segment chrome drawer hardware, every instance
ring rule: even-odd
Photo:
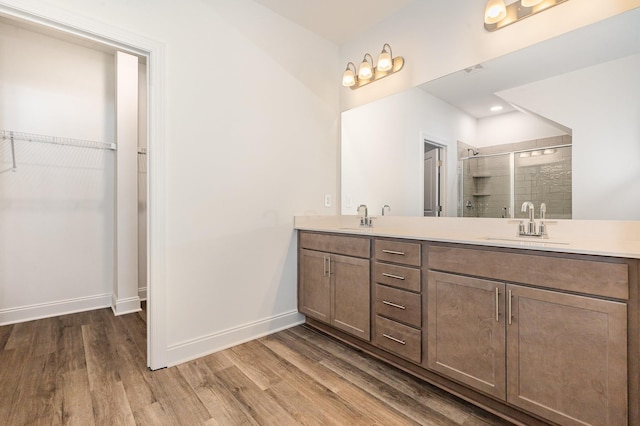
[[[395,279],[401,280],[405,280],[405,277],[392,274],[384,273],[382,273],[383,276]]]
[[[400,305],[384,300],[383,299],[382,303],[389,306],[400,309],[404,310],[407,308],[404,306]]]
[[[398,339],[386,334],[383,334],[383,338],[384,337],[397,343],[399,343],[403,345],[406,345],[406,342],[402,340]]]
[[[383,248],[382,252],[384,253],[398,255],[406,255],[404,254],[406,253],[397,251],[389,250],[384,250]]]

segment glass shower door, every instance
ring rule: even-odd
[[[571,158],[572,148],[569,146],[518,152],[514,154],[514,180],[516,217],[526,217],[526,213],[520,212],[520,207],[524,201],[530,201],[534,204],[537,217],[541,203],[545,203],[547,208],[546,217],[552,219],[570,219],[572,215],[572,175]]]

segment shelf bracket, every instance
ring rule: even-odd
[[[15,172],[17,168],[16,162],[15,149],[15,145],[13,133],[11,131],[9,139],[11,147],[12,159],[12,172]]]

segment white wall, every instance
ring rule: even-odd
[[[341,91],[341,109],[345,110],[418,85],[442,76],[514,51],[640,6],[640,0],[571,0],[540,14],[494,32],[487,32],[482,25],[486,0],[448,0],[444,1],[416,1],[393,16],[373,26],[367,31],[340,47],[340,62],[333,73],[333,79],[338,85],[345,66],[349,61],[358,63],[366,51],[377,57],[384,43],[390,43],[394,54],[405,58],[404,69],[394,75],[360,89],[352,90],[345,88]]]
[[[423,215],[423,178],[424,138],[446,146],[446,187],[444,216],[455,216],[457,211],[457,189],[455,185],[457,178],[457,140],[473,143],[476,131],[476,120],[418,88],[413,88],[342,113],[341,151],[342,155],[342,214],[355,214],[357,206],[362,203],[368,205],[372,214],[379,214],[383,205],[391,205],[391,215]],[[347,207],[347,198],[352,199],[352,207]]]
[[[290,325],[300,320],[296,300],[296,250],[293,216],[297,214],[335,214],[336,207],[324,208],[324,193],[337,195],[339,89],[328,70],[337,68],[339,48],[249,0],[126,2],[106,2],[98,0],[53,0],[49,4],[166,44],[166,221],[167,270],[166,317],[167,363],[172,364],[244,340],[277,326]],[[40,2],[14,1],[20,7],[40,9]]]
[[[640,55],[636,54],[616,61],[612,61],[506,91],[501,92],[501,96],[532,111],[564,124],[573,129],[573,217],[577,219],[607,218],[617,220],[640,220],[640,120],[640,105],[638,101],[640,94]],[[591,83],[598,80],[597,86]]]
[[[113,282],[113,243],[114,152],[20,141],[16,141],[17,172],[10,172],[11,156],[9,141],[0,141],[0,324],[24,320],[29,318],[110,305]],[[68,138],[114,142],[114,56],[2,23],[0,29],[0,129]]]

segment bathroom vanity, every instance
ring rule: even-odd
[[[618,241],[612,237],[589,241],[576,239],[568,230],[555,229],[564,240],[526,240],[508,236],[511,225],[495,219],[479,223],[482,229],[505,237],[473,236],[474,224],[458,225],[454,219],[396,218],[370,228],[350,227],[353,217],[297,219],[299,261],[299,310],[306,315],[308,325],[518,424],[605,425],[639,424],[639,301],[640,245],[636,240]],[[632,223],[629,238],[637,238],[638,224]]]

